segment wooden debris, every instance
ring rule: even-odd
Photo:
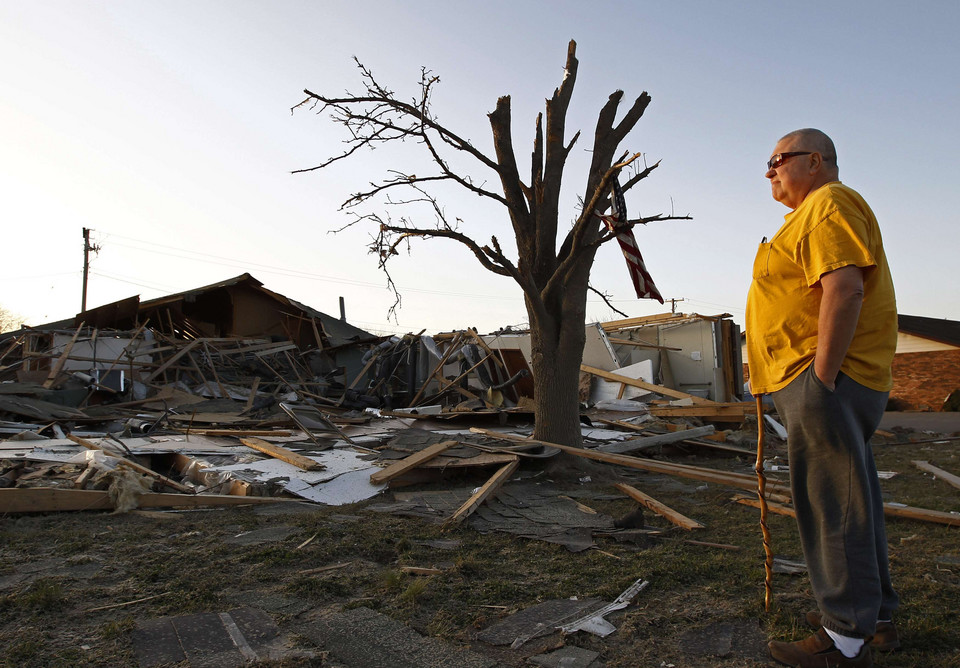
[[[262,437],[266,436],[279,438],[292,436],[293,432],[286,430],[248,429],[201,429],[190,430],[192,434],[207,436],[234,437]]]
[[[716,402],[663,386],[653,384],[637,379],[632,378],[586,365],[581,364],[580,369],[585,372],[608,380],[635,387],[648,390],[659,394],[677,399],[689,399],[695,404],[715,404]]]
[[[91,477],[95,474],[97,470],[96,466],[90,464],[76,479],[73,486],[77,489],[83,489]]]
[[[889,503],[884,504],[885,515],[889,516],[913,519],[953,526],[960,526],[960,514],[932,510]]]
[[[85,612],[91,612],[100,611],[128,606],[144,602],[167,595],[172,592],[163,592],[161,593],[141,598],[130,601],[87,609]]]
[[[471,428],[472,432],[506,440],[534,443],[555,448],[567,453],[586,458],[637,469],[655,472],[731,486],[752,491],[756,485],[755,477],[751,474],[725,472],[707,468],[672,463],[626,455],[612,454],[584,448],[578,448],[525,438],[520,436],[478,428]],[[790,495],[789,486],[781,483],[771,483],[767,485],[768,498],[772,498],[771,493]]]
[[[519,465],[519,457],[515,457],[514,461],[505,465],[500,469],[447,520],[443,523],[443,530],[448,530],[459,524],[471,514],[493,493],[506,482]]]
[[[113,453],[106,453],[119,461],[118,465],[125,466],[140,473],[156,479],[166,486],[188,494],[194,494],[195,490],[188,486],[184,485],[135,462],[123,458]],[[78,444],[92,450],[98,450],[106,452],[104,449],[89,440],[70,434],[68,438]]]
[[[748,402],[721,403],[715,402],[711,405],[675,406],[648,406],[648,412],[655,417],[696,417],[704,420],[720,422],[743,422],[747,415],[756,415],[756,407]]]
[[[666,519],[672,523],[686,530],[702,529],[706,526],[672,509],[641,491],[629,485],[621,483],[617,483],[615,487],[642,505]]]
[[[457,441],[450,440],[431,445],[401,460],[395,462],[386,468],[371,475],[369,480],[373,484],[380,484],[385,483],[422,464],[439,455],[457,444]]]
[[[47,377],[42,386],[46,389],[52,388],[69,357],[71,351],[75,343],[83,328],[82,322],[71,339],[64,348],[63,352],[52,367]]]
[[[928,463],[927,461],[914,460],[912,463],[918,468],[924,471],[931,473],[938,478],[942,480],[955,488],[960,489],[960,477],[946,471]]]
[[[279,459],[293,465],[303,470],[312,471],[322,470],[326,468],[323,464],[285,448],[268,442],[259,438],[252,437],[250,438],[241,438],[240,442],[246,446],[268,455],[274,458]]]
[[[884,503],[884,512],[885,516],[912,519],[951,526],[960,526],[960,514],[939,511],[891,503]],[[777,504],[771,503],[768,508],[773,512],[795,518],[795,510],[791,508]],[[734,497],[737,503],[753,507],[759,507],[759,500],[743,497]]]
[[[776,514],[792,517],[796,517],[794,509],[781,504],[768,501],[767,506],[768,510]],[[732,500],[740,504],[760,509],[760,502],[758,498],[741,496],[737,495]]]
[[[298,574],[303,575],[312,575],[339,569],[353,565],[355,563],[351,561],[352,562],[343,562],[324,566],[315,568],[298,571]]]
[[[711,434],[715,431],[715,427],[710,425],[664,434],[654,435],[615,443],[600,445],[595,449],[605,452],[622,454],[661,445],[679,442]]]

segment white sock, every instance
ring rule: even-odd
[[[864,639],[845,636],[826,628],[823,628],[833,641],[838,650],[847,658],[853,658],[858,655],[864,643]]]

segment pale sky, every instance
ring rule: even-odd
[[[306,88],[319,92],[361,91],[354,55],[387,87],[412,99],[423,66],[442,78],[432,98],[436,117],[492,156],[488,117],[500,95],[512,95],[514,142],[523,173],[528,173],[535,117],[561,80],[568,41],[575,38],[580,67],[566,132],[583,131],[565,173],[564,220],[574,219],[597,113],[612,91],[625,90],[624,109],[644,90],[653,103],[622,147],[662,166],[626,196],[630,215],[690,214],[694,220],[658,223],[636,230],[637,241],[661,293],[683,312],[730,313],[741,326],[755,245],[778,229],[787,210],[771,199],[764,166],[779,136],[801,127],[818,127],[838,145],[841,180],[862,193],[879,217],[902,314],[960,320],[958,169],[960,154],[960,4],[952,0],[917,2],[556,2],[218,1],[0,0],[0,212],[3,222],[0,304],[33,325],[69,317],[81,310],[83,227],[101,249],[92,257],[88,308],[139,294],[145,300],[251,273],[268,288],[336,316],[343,295],[349,322],[374,332],[439,332],[471,326],[487,331],[527,322],[520,291],[512,281],[486,272],[462,246],[441,240],[420,243],[393,261],[392,273],[404,296],[398,324],[386,319],[392,297],[367,245],[372,229],[330,234],[349,220],[338,205],[388,170],[427,169],[413,144],[400,151],[366,152],[358,160],[303,175],[289,172],[319,163],[342,148],[340,127],[309,111],[290,112]],[[670,311],[656,302],[635,300],[620,250],[609,244],[598,255],[591,281],[630,317]],[[465,194],[444,192],[443,205],[477,239],[511,239],[506,212]],[[592,321],[619,318],[599,298],[591,295],[587,315]],[[495,186],[494,175],[470,164],[470,174]]]

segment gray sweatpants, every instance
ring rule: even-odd
[[[792,493],[802,547],[815,597],[819,606],[824,627],[846,636],[865,637],[873,634],[877,619],[889,619],[899,600],[890,579],[882,497],[871,447],[868,442],[879,424],[889,394],[866,388],[841,373],[832,392],[816,377],[812,364],[785,388],[771,394],[778,412],[786,427]]]

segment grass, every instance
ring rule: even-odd
[[[806,634],[801,615],[813,605],[806,576],[774,575],[772,610],[763,610],[763,554],[756,510],[732,502],[733,489],[623,471],[631,484],[707,526],[698,532],[683,532],[648,511],[645,524],[665,530],[662,537],[625,542],[599,537],[597,550],[573,553],[560,546],[497,533],[482,535],[464,526],[448,533],[425,521],[364,511],[363,507],[318,508],[313,514],[261,515],[251,508],[179,514],[174,522],[136,515],[82,513],[0,518],[0,560],[3,577],[27,575],[0,591],[0,666],[133,666],[131,634],[138,622],[170,615],[223,611],[272,599],[306,601],[307,613],[272,613],[285,633],[296,634],[304,620],[323,611],[365,606],[402,621],[421,633],[488,652],[490,648],[473,640],[475,633],[517,611],[546,600],[573,597],[612,600],[640,577],[651,582],[630,607],[609,617],[619,631],[604,639],[581,632],[563,640],[601,653],[607,667],[685,666],[724,667],[763,665],[762,638],[794,639]],[[888,520],[891,568],[903,602],[896,619],[905,643],[903,651],[876,657],[884,667],[957,668],[960,664],[960,577],[958,528],[894,518]],[[916,468],[911,462],[920,458],[955,473],[960,471],[960,443],[885,446],[876,448],[878,468],[898,473],[881,485],[891,501],[944,511],[960,511],[960,492]],[[729,621],[755,626],[759,635],[757,656],[691,656],[682,649],[684,634]],[[612,497],[612,485],[596,480],[588,485],[568,485],[580,502],[613,517],[625,515],[637,507],[629,499]],[[769,515],[774,553],[792,561],[802,559],[792,518]],[[300,529],[283,541],[244,546],[223,542],[237,532],[288,524]],[[720,457],[670,458],[675,461],[732,470],[749,470],[753,462]],[[524,665],[536,642],[517,652],[496,655],[506,665]],[[441,566],[442,573],[428,577],[404,575],[401,566]],[[89,612],[90,608],[161,594],[166,595],[132,606]],[[71,566],[101,565],[95,576],[72,577]],[[324,665],[316,660],[292,659],[261,666]],[[687,539],[738,546],[738,551],[690,544]],[[456,539],[455,549],[438,549],[425,542]],[[344,567],[308,574],[300,572],[346,562]],[[333,515],[358,515],[359,521],[337,520]]]

